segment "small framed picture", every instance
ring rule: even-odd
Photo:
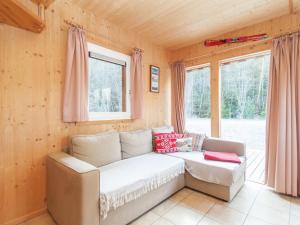
[[[159,92],[159,88],[160,72],[160,68],[156,66],[152,65],[150,65],[150,92],[160,93]]]

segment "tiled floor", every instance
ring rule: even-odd
[[[245,185],[232,202],[228,203],[194,191],[187,189],[182,190],[163,202],[159,205],[130,224],[131,225],[300,225],[300,198],[294,198],[276,194],[264,186],[247,181]],[[27,222],[21,224],[23,225],[55,225],[48,214],[46,214]]]

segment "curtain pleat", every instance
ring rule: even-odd
[[[136,49],[135,48],[131,58],[131,84],[130,82],[131,88],[131,118],[134,119],[143,119],[144,114],[143,110],[144,104],[144,84],[143,71],[142,73],[143,67],[143,54],[141,50]]]
[[[270,68],[270,72],[268,98],[267,125],[266,146],[266,180],[267,185],[274,188],[278,192],[290,195],[296,196],[300,195],[300,133],[300,96],[299,92],[300,84],[299,74],[300,70],[300,36],[298,32],[293,34],[281,37],[273,40]]]
[[[70,27],[68,33],[67,58],[66,68],[65,83],[64,91],[63,114],[63,122],[79,122],[88,120],[88,51],[86,39],[85,34],[83,30],[75,27]]]
[[[184,64],[181,62],[176,62],[171,65],[171,78],[172,100],[172,125],[174,126],[174,130],[178,133],[183,133],[185,129],[185,109],[184,105],[185,93],[185,89],[186,73]]]

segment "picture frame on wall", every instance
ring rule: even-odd
[[[158,66],[150,65],[150,92],[159,93],[159,88],[160,72],[160,68]]]

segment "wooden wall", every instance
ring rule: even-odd
[[[170,52],[170,61],[184,60],[186,67],[189,67],[209,63],[211,67],[211,122],[212,136],[219,137],[220,135],[220,94],[219,90],[220,88],[219,61],[225,59],[267,50],[271,49],[271,40],[272,38],[285,33],[300,30],[300,13],[295,13],[264,22],[225,34],[214,38],[214,39],[218,39],[263,33],[266,33],[271,37],[267,40],[256,42],[249,42],[211,47],[205,47],[203,42],[195,44]]]
[[[0,24],[0,224],[14,224],[28,218],[45,211],[46,207],[46,172],[45,157],[49,152],[60,151],[68,146],[68,137],[73,134],[84,133],[92,133],[111,130],[131,130],[162,125],[170,122],[170,75],[166,51],[133,33],[120,29],[116,26],[105,21],[97,21],[95,16],[71,4],[70,0],[57,0],[46,10],[46,28],[40,35],[5,25]],[[109,48],[129,54],[134,46],[144,49],[145,103],[146,119],[131,121],[88,122],[79,124],[62,122],[62,102],[66,55],[67,26],[63,19],[72,20],[82,25],[89,30],[87,34],[88,40]],[[149,92],[149,64],[160,66],[161,71],[160,90],[159,94]],[[34,10],[34,6],[30,4],[29,0],[22,1]]]

